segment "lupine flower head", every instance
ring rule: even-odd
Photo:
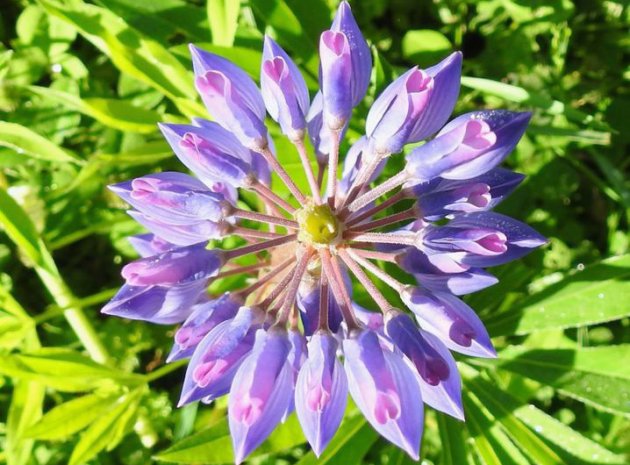
[[[545,239],[525,224],[490,211],[522,181],[523,176],[498,166],[517,144],[528,124],[530,114],[495,110],[468,113],[448,121],[458,96],[462,56],[456,52],[429,69],[412,67],[381,92],[367,114],[366,133],[350,148],[339,180],[340,146],[353,110],[367,92],[372,66],[370,51],[345,1],[341,3],[330,29],[322,33],[320,44],[320,91],[310,98],[303,76],[288,54],[270,37],[265,37],[259,88],[247,74],[228,60],[191,45],[195,84],[214,122],[196,119],[190,125],[164,124],[159,126],[176,155],[192,173],[155,173],[110,187],[133,208],[129,213],[151,232],[129,239],[142,257],[122,268],[126,283],[102,312],[162,324],[180,323],[168,362],[190,357],[179,405],[199,400],[208,403],[227,393],[229,422],[237,464],[242,461],[294,410],[315,453],[320,455],[338,430],[349,394],[368,421],[385,438],[418,460],[423,426],[423,404],[463,420],[460,377],[451,351],[475,357],[497,356],[489,336],[476,312],[458,297],[495,284],[498,280],[484,269],[514,260],[545,243]],[[294,145],[307,177],[309,191],[304,193],[277,159],[264,119],[268,113]],[[222,295],[209,296],[208,285],[217,278],[239,274],[248,276],[244,286]],[[396,156],[404,159],[404,167],[388,180],[376,181],[389,159]],[[353,301],[352,285],[364,288],[375,302],[373,309],[364,309]],[[406,308],[395,308],[373,282],[374,278],[393,288]],[[241,208],[237,191],[246,189],[259,198],[260,210]],[[270,172],[274,172],[292,195],[290,200],[273,191]],[[394,278],[378,262],[400,267],[409,277],[404,283]],[[215,245],[228,236],[241,237],[242,245],[227,250]],[[383,217],[387,209],[405,200],[412,207]],[[318,173],[314,172],[305,139],[312,141]],[[406,154],[398,155],[407,145],[429,139]]]

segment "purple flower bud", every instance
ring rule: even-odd
[[[130,210],[127,213],[140,224],[156,235],[178,246],[187,246],[197,244],[201,242],[206,242],[211,239],[218,239],[223,237],[226,233],[227,226],[224,222],[219,223],[207,220],[187,225],[175,225],[162,222],[138,211]]]
[[[178,247],[177,245],[170,243],[152,234],[141,234],[141,235],[128,236],[128,241],[137,253],[142,257],[147,257],[160,254]]]
[[[257,308],[241,307],[233,318],[221,322],[206,334],[196,347],[188,366],[178,406],[180,406],[203,398],[206,403],[229,392],[231,384],[239,366],[252,349],[256,333],[264,319],[264,313]]]
[[[492,110],[494,111],[481,111],[465,114],[448,123],[435,138],[412,151],[407,158],[407,170],[412,173],[417,182],[425,182],[440,176],[446,179],[461,180],[479,176],[489,171],[504,159],[514,148],[524,133],[530,118],[531,113],[518,113],[506,111]]]
[[[319,320],[320,290],[320,280],[308,280],[304,279],[300,285],[297,297],[296,303],[300,311],[301,318],[304,328],[304,332],[306,336],[310,336],[317,331]],[[342,320],[341,311],[338,303],[329,290],[328,299],[328,325],[330,330],[334,333],[338,331]],[[347,273],[343,273],[346,284],[346,288],[350,294],[352,293],[351,282]]]
[[[154,218],[159,221],[175,225],[187,225],[196,223],[202,220],[218,221],[222,219],[224,206],[228,203],[222,194],[209,191],[207,187],[198,180],[182,173],[172,172],[164,172],[145,176],[110,186],[110,189],[128,203],[139,211]]]
[[[418,204],[423,217],[429,221],[436,221],[445,217],[452,217],[456,214],[490,210],[503,200],[524,179],[523,175],[501,168],[496,168],[486,173],[473,179],[459,181],[445,180],[440,179],[437,183],[432,183],[431,189],[427,189],[426,184],[419,184],[409,189],[418,199]]]
[[[362,136],[349,149],[344,160],[342,178],[339,184],[339,190],[347,195],[349,189],[363,164],[373,151],[373,141],[370,141],[366,136]],[[378,165],[369,179],[369,183],[373,182],[382,172],[386,164],[387,160],[383,159]]]
[[[265,148],[267,144],[267,131],[264,125],[265,111],[264,102],[256,85],[250,77],[241,69],[228,60],[191,45],[190,49],[193,61],[196,87],[211,115],[219,124],[232,132],[244,146],[255,150]]]
[[[336,357],[337,342],[333,336],[327,333],[319,332],[314,334],[308,344],[308,358],[299,373],[295,393],[295,403],[297,415],[304,432],[315,454],[319,456],[323,451],[336,432],[343,417],[347,401],[348,386],[346,376],[340,362]]]
[[[171,362],[190,357],[201,340],[214,328],[221,323],[234,317],[242,304],[241,300],[229,293],[224,293],[219,298],[210,300],[205,300],[195,305],[190,315],[176,332],[174,338],[174,344],[166,362]]]
[[[353,16],[349,3],[346,1],[342,1],[339,6],[331,26],[331,31],[342,32],[345,36],[349,43],[352,66],[352,75],[350,91],[352,106],[358,105],[365,95],[369,85],[372,68],[372,58],[370,50]]]
[[[384,321],[382,313],[368,310],[361,306],[353,302],[353,311],[358,321],[362,323],[365,327],[365,328],[373,331],[379,334],[383,334],[384,325]]]
[[[406,355],[416,368],[420,376],[419,381],[423,401],[432,407],[463,421],[464,417],[461,395],[461,381],[454,358],[438,338],[429,333],[421,331],[408,315],[398,312],[393,312],[387,316],[386,333],[400,350]]]
[[[348,2],[341,2],[330,30],[325,31],[321,34],[319,47],[320,57],[320,84],[323,102],[323,121],[326,127],[332,130],[339,130],[345,127],[353,109],[362,100],[369,84],[372,63],[370,51],[352,15]]]
[[[202,127],[188,125],[166,124],[159,124],[160,129],[178,157],[190,170],[206,184],[211,185],[218,181],[228,183],[235,187],[243,187],[247,182],[253,171],[250,151],[243,147],[233,135],[215,123],[208,122]]]
[[[503,264],[521,257],[547,242],[545,238],[525,224],[503,215],[492,212],[478,212],[465,215],[459,215],[445,226],[428,228],[422,239],[423,243],[422,247],[427,247],[437,254],[450,254],[454,260],[466,266],[479,266],[483,267]]]
[[[171,324],[183,322],[192,312],[193,306],[204,293],[208,284],[207,278],[179,285],[169,286],[131,286],[127,284],[123,285],[117,293],[102,309],[102,313],[129,319],[146,321],[158,324]]]
[[[291,403],[293,387],[291,367],[287,359],[290,349],[290,345],[285,331],[279,330],[266,331],[261,329],[257,331],[255,344],[251,353],[239,368],[233,381],[229,397],[228,409],[229,423],[234,449],[235,461],[238,465],[259,445],[263,442],[284,416]]]
[[[449,349],[468,355],[487,358],[495,358],[496,354],[484,325],[472,309],[462,301],[449,293],[432,292],[413,287],[409,287],[400,295],[407,307],[413,311],[422,328],[437,336]]]
[[[269,37],[265,36],[263,52],[263,59],[260,78],[262,94],[267,109],[272,118],[279,123],[283,133],[293,140],[302,139],[306,125],[305,118],[309,108],[309,96],[305,81],[296,65],[278,44]]]
[[[121,274],[129,286],[176,285],[213,277],[224,263],[223,255],[221,251],[205,249],[204,243],[191,246],[178,248],[155,256],[138,259],[123,267]]]
[[[345,358],[345,371],[348,377],[348,387],[353,399],[371,425],[384,437],[407,452],[415,460],[419,460],[420,439],[423,427],[422,398],[417,376],[403,360],[400,356],[382,348],[376,333],[368,330],[342,341]]]

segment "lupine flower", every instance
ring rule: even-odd
[[[343,419],[348,393],[371,425],[385,438],[418,460],[425,404],[458,419],[464,419],[460,378],[452,351],[475,357],[496,357],[490,337],[474,310],[458,297],[494,285],[498,280],[483,268],[516,260],[546,241],[526,224],[490,211],[521,183],[523,176],[498,166],[517,144],[528,124],[530,114],[496,110],[468,113],[447,122],[458,96],[462,56],[456,52],[429,69],[411,68],[382,92],[368,112],[366,134],[353,144],[345,158],[341,179],[337,179],[341,142],[353,111],[366,93],[371,72],[371,53],[345,1],[341,3],[330,29],[320,39],[320,90],[311,101],[301,72],[283,49],[269,37],[265,38],[259,89],[251,78],[230,61],[191,45],[196,87],[214,122],[196,118],[190,125],[164,124],[159,126],[176,155],[194,176],[174,172],[151,174],[110,187],[133,208],[128,212],[151,232],[129,239],[141,257],[123,268],[124,285],[102,312],[162,324],[180,323],[168,361],[190,358],[179,405],[199,400],[208,403],[226,394],[236,463],[243,461],[294,409],[315,454],[322,454]],[[264,123],[267,112],[295,146],[307,176],[309,192],[303,192],[278,160]],[[249,277],[242,286],[220,296],[207,294],[212,280],[239,274]],[[367,310],[353,301],[353,281],[370,293],[375,308]],[[259,199],[260,210],[241,209],[237,201],[240,190],[247,190]],[[389,179],[381,180],[383,169],[391,157],[402,157],[402,169]],[[403,283],[377,265],[380,260],[398,266],[409,276]],[[375,278],[394,289],[402,301],[390,303],[371,279]],[[270,172],[275,172],[293,197],[286,199],[272,190]],[[314,174],[304,142],[309,136],[320,172]],[[240,237],[242,246],[221,249],[221,240],[229,236]],[[431,138],[402,156],[405,145]],[[404,199],[413,206],[403,211],[395,206]]]

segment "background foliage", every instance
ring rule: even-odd
[[[317,45],[319,33],[329,25],[335,0],[207,0],[97,0],[91,5],[78,0],[2,0],[0,19],[0,464],[68,464],[228,463],[232,460],[223,404],[175,409],[183,374],[181,364],[163,366],[174,328],[101,317],[98,310],[120,284],[119,267],[134,256],[124,237],[140,231],[105,185],[163,169],[181,169],[155,127],[156,121],[182,121],[205,112],[195,95],[186,44],[192,42],[234,60],[255,77],[258,73],[263,32],[273,35],[298,61],[313,92],[317,85]],[[356,113],[348,139],[359,137],[366,110],[377,92],[405,66],[432,64],[451,50],[462,49],[465,56],[462,95],[456,113],[480,107],[534,110],[532,125],[508,164],[529,177],[500,210],[527,222],[551,239],[548,247],[497,271],[502,283],[468,298],[486,323],[501,353],[497,362],[461,358],[467,423],[463,424],[429,410],[422,454],[425,464],[478,465],[624,464],[630,462],[630,285],[628,114],[628,9],[622,0],[429,0],[353,1],[354,13],[374,50],[376,66],[367,102]],[[340,431],[319,462],[309,451],[294,417],[290,418],[258,451],[252,463],[407,464],[410,459],[383,441],[351,407]],[[297,163],[297,156],[277,138],[280,156],[288,164]]]

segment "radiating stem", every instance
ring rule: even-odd
[[[365,219],[370,217],[383,210],[393,205],[402,200],[409,198],[408,192],[404,189],[403,189],[385,200],[381,203],[370,208],[363,212],[355,216],[351,214],[346,223],[346,227],[350,227],[360,222]]]
[[[327,188],[326,192],[329,205],[334,206],[334,202],[337,190],[337,186],[338,182],[337,177],[339,157],[339,151],[341,131],[337,130],[335,131],[331,130],[331,137],[332,139],[331,150],[329,154],[328,165],[328,173]]]
[[[326,331],[329,330],[329,286],[327,278],[325,273],[322,273],[320,280],[319,308],[318,321],[318,329]]]
[[[228,214],[236,218],[246,219],[259,222],[269,224],[282,226],[291,229],[299,229],[297,222],[284,218],[257,212],[244,210],[240,209],[235,209]]]
[[[327,165],[324,163],[320,163],[318,160],[318,166],[317,183],[320,188],[320,190],[323,183],[323,182],[325,171]]]
[[[370,259],[374,259],[388,262],[393,263],[397,263],[396,259],[400,252],[385,252],[347,247],[348,251],[365,258]]]
[[[343,318],[347,325],[349,330],[360,328],[360,324],[357,320],[352,309],[352,302],[345,288],[345,284],[340,274],[338,276],[332,262],[332,258],[329,251],[323,248],[320,252],[320,256],[324,273],[327,275],[328,282],[333,293],[333,295],[340,308]]]
[[[340,207],[342,209],[356,198],[366,184],[368,184],[371,177],[381,161],[385,159],[390,154],[384,154],[369,156],[372,154],[366,151],[362,155],[362,160],[370,159],[366,161],[367,162],[362,164],[348,191],[348,195]]]
[[[404,210],[404,211],[369,222],[354,226],[354,227],[348,230],[352,232],[359,231],[368,231],[400,222],[405,220],[412,219],[416,219],[419,215],[417,209],[414,207]]]
[[[269,164],[270,166],[282,180],[293,195],[302,206],[306,203],[306,198],[277,159],[269,149],[268,147],[267,147],[259,152],[265,159]]]
[[[282,326],[286,324],[292,309],[295,303],[296,298],[302,278],[307,268],[309,262],[314,253],[314,249],[310,248],[303,251],[302,255],[300,256],[293,272],[293,276],[287,289],[284,302],[278,313],[276,325]]]
[[[341,249],[338,254],[344,262],[350,269],[357,279],[364,287],[381,310],[384,313],[393,308],[363,270],[352,258],[347,251]]]
[[[268,187],[263,184],[259,182],[255,182],[255,183],[251,185],[251,189],[252,189],[260,195],[266,199],[274,203],[286,211],[292,214],[297,210],[287,202],[272,191]]]
[[[213,277],[214,280],[234,275],[249,273],[253,271],[256,271],[269,266],[269,263],[258,263],[253,265],[241,266],[236,266],[232,268],[226,270],[219,273]]]
[[[263,231],[256,229],[252,229],[239,226],[231,226],[229,230],[231,235],[237,235],[243,237],[258,239],[272,239],[282,237],[285,235],[272,232]]]
[[[296,271],[297,265],[296,265],[276,284],[272,290],[258,305],[259,306],[264,309],[269,308],[278,297],[285,292],[287,287],[293,278]]]
[[[249,254],[279,246],[297,239],[297,234],[291,234],[266,241],[248,245],[230,250],[224,251],[224,257],[226,261],[230,260],[234,258]]]
[[[351,211],[351,212],[360,210],[362,208],[378,198],[403,184],[410,179],[410,174],[404,170],[395,175],[380,185],[379,185],[359,197],[347,206],[347,210]]]
[[[351,258],[393,289],[399,293],[401,293],[405,287],[405,284],[402,283],[394,278],[375,264],[364,258],[350,249],[346,252]]]
[[[410,246],[415,245],[416,239],[416,235],[412,233],[395,233],[355,232],[347,231],[344,235],[345,238],[353,241],[370,243],[391,244],[396,244]]]
[[[303,166],[306,173],[308,182],[315,202],[319,206],[322,202],[320,191],[320,186],[316,179],[311,165],[309,159],[303,139],[298,139],[292,141],[296,147],[301,160]]]
[[[288,265],[295,261],[295,257],[290,257],[281,263],[276,266],[267,273],[258,279],[256,282],[249,286],[234,293],[244,296],[248,295],[252,293],[269,282],[271,280],[284,271],[286,271]]]

